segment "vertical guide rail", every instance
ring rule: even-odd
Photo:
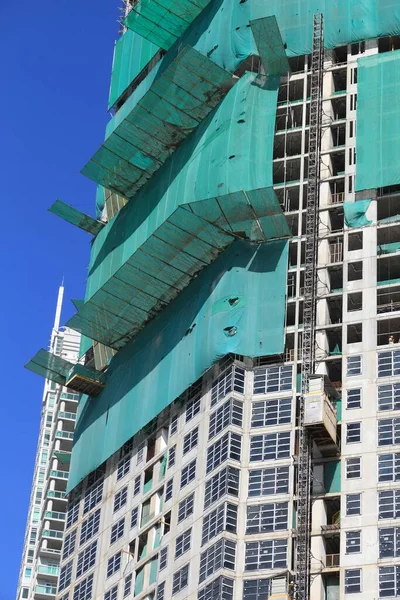
[[[309,377],[315,370],[315,334],[317,283],[318,215],[319,205],[321,132],[322,128],[322,93],[324,50],[323,31],[323,14],[315,14],[313,18],[313,43],[311,69],[311,88],[308,177],[306,221],[306,235],[304,289],[304,307],[302,345],[302,384],[300,404],[298,472],[297,481],[297,537],[294,593],[296,600],[308,600],[310,592],[311,530],[311,441],[308,431],[304,426],[305,395],[308,391]]]

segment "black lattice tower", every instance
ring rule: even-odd
[[[317,284],[318,217],[320,182],[320,160],[322,117],[322,93],[324,52],[323,29],[323,14],[315,14],[313,18],[313,44],[311,64],[311,94],[310,111],[308,175],[306,225],[305,269],[304,278],[304,304],[302,346],[302,383],[300,407],[299,448],[297,488],[297,535],[294,591],[296,600],[308,600],[310,590],[311,534],[311,441],[304,423],[305,395],[308,391],[309,379],[315,368],[315,335]]]

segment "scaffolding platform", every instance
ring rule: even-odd
[[[108,135],[100,148],[82,170],[82,173],[99,184],[129,199],[133,197],[155,171],[159,169],[182,141],[187,138],[217,105],[236,81],[231,74],[191,47],[186,46],[170,64],[165,63],[166,57],[155,67],[151,73],[138,87],[114,117],[107,129]]]
[[[95,396],[99,394],[105,386],[105,381],[106,377],[104,373],[87,367],[81,364],[74,364],[41,348],[36,354],[24,367],[50,380],[67,387],[77,392]]]
[[[172,300],[179,294],[204,267],[210,264],[237,238],[243,238],[258,242],[290,236],[290,231],[273,189],[262,189],[236,193],[192,203],[178,207],[147,240],[133,251],[131,255],[117,271],[84,303],[78,306],[78,312],[68,321],[67,326],[78,331],[88,337],[118,351],[129,341]]]
[[[210,2],[210,0],[171,0],[158,0],[155,2],[152,0],[136,0],[124,21],[124,25],[144,38],[152,42],[165,50],[169,49]]]

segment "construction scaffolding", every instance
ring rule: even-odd
[[[302,379],[300,409],[299,448],[297,485],[297,540],[295,570],[295,586],[294,591],[296,600],[308,600],[310,587],[310,574],[311,552],[310,548],[311,524],[311,438],[305,426],[305,397],[309,390],[309,379],[315,368],[315,341],[317,277],[318,221],[320,178],[320,161],[322,118],[322,93],[324,52],[323,29],[323,14],[315,14],[313,20],[313,34],[309,144],[309,163],[307,197],[304,297],[304,310],[302,344]]]

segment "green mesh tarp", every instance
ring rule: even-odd
[[[93,235],[97,235],[104,226],[103,222],[99,221],[58,199],[49,209],[49,211],[68,222]]]
[[[344,202],[343,204],[345,224],[350,228],[356,228],[371,225],[372,221],[366,217],[366,213],[370,205],[371,201],[370,198],[366,200],[361,200],[353,202]]]
[[[126,90],[130,84],[141,72],[159,50],[157,45],[127,29],[115,44],[108,108],[110,109],[118,99]]]
[[[36,354],[25,366],[28,369],[50,380],[63,385],[74,363],[72,363],[41,348]]]
[[[356,183],[355,187],[357,191],[387,186],[400,183],[400,121],[398,117],[400,109],[400,51],[396,51],[375,55],[358,60],[358,90],[356,142],[357,158]]]
[[[154,79],[151,86],[138,101],[144,87],[140,85],[117,114],[119,124],[84,168],[82,173],[105,187],[130,199],[149,178],[163,164],[176,148],[204,119],[228,91],[231,80],[230,74],[192,48],[186,46],[165,70],[160,69]]]
[[[381,224],[391,223],[400,221],[400,215],[395,215],[381,219],[379,219],[378,223]]]
[[[250,23],[257,50],[264,68],[264,73],[269,76],[275,77],[280,76],[290,71],[289,62],[286,55],[286,52],[275,16],[271,16],[252,21]]]
[[[179,205],[193,204],[205,200],[213,199],[218,202],[220,198],[238,192],[272,188],[273,183],[272,172],[273,145],[278,85],[265,87],[255,86],[255,75],[247,74],[232,88],[217,108],[174,153],[166,165],[156,173],[144,188],[138,193],[133,202],[129,202],[112,221],[107,224],[93,242],[85,300],[89,300],[132,255],[175,211]]]
[[[383,254],[387,254],[396,253],[400,251],[400,242],[391,242],[393,243],[378,244],[377,249],[377,253],[378,255]]]
[[[188,285],[192,277],[217,257],[237,235],[256,241],[290,236],[290,231],[272,187],[272,156],[278,79],[255,86],[256,76],[247,73],[232,89],[218,108],[174,154],[169,163],[168,174],[162,168],[134,199],[125,206],[97,237],[93,244],[85,304],[69,322],[69,326],[106,345],[116,349],[123,347],[160,310]]]
[[[283,353],[286,284],[288,251],[288,241],[277,241],[256,245],[237,240],[210,266],[206,269],[155,319],[141,333],[114,356],[109,367],[106,387],[96,399],[84,397],[79,405],[72,458],[69,485],[70,489],[115,452],[133,435],[142,428],[201,376],[217,361],[227,354],[234,353],[250,356],[272,355]]]
[[[210,0],[156,0],[139,0],[133,4],[132,8],[124,22],[127,27],[151,41],[164,49],[168,50],[210,2]]]

